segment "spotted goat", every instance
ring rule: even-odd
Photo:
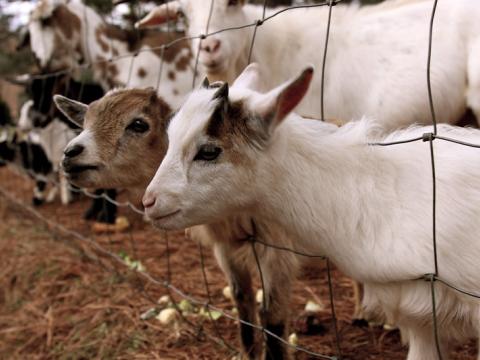
[[[194,65],[192,52],[188,43],[181,41],[163,50],[159,47],[179,38],[184,34],[178,32],[136,31],[125,30],[113,25],[108,24],[90,7],[79,1],[40,0],[32,12],[29,21],[29,32],[31,48],[41,67],[46,71],[54,71],[67,69],[87,63],[91,65],[95,80],[102,85],[105,91],[121,86],[140,87],[158,87],[158,92],[169,106],[175,108],[179,106],[187,93],[191,90],[194,73]]]

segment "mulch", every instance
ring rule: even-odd
[[[153,308],[159,309],[158,299],[170,293],[162,284],[153,283],[109,256],[97,251],[92,245],[62,233],[41,221],[23,208],[0,195],[0,359],[233,359],[233,352],[219,340],[219,335],[232,347],[238,348],[237,323],[223,316],[213,323],[205,316],[192,313],[186,315],[186,321],[179,320],[172,325],[163,325],[154,317],[142,320],[141,315]],[[163,283],[170,272],[170,282],[185,293],[206,302],[207,297],[201,269],[198,245],[186,239],[181,232],[162,233],[155,229],[138,215],[123,207],[120,212],[130,220],[131,230],[124,233],[96,235],[91,232],[91,223],[84,221],[82,215],[90,199],[82,198],[67,206],[55,202],[36,209],[44,217],[90,238],[113,255],[139,262],[152,277]],[[406,351],[396,330],[387,331],[380,327],[360,327],[352,325],[353,295],[351,280],[334,268],[333,277],[335,303],[342,353],[345,359],[405,359]],[[291,330],[298,329],[305,304],[309,300],[323,303],[325,310],[317,314],[320,325],[316,334],[308,335],[298,334],[298,345],[325,355],[335,355],[335,334],[331,318],[327,277],[324,260],[306,268],[294,286],[291,308]],[[233,305],[221,294],[226,282],[210,251],[205,251],[205,269],[211,295],[211,303],[231,314]],[[4,167],[0,169],[0,188],[30,207],[32,185],[31,181]],[[454,349],[453,360],[475,359],[476,344],[472,342]],[[309,355],[296,350],[294,359],[311,359]],[[169,265],[167,261],[166,238],[168,238]],[[179,303],[183,298],[173,294],[173,299]]]

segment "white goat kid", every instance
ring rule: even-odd
[[[321,122],[311,121],[290,113],[305,95],[313,74],[312,68],[305,69],[300,76],[264,94],[252,90],[252,84],[257,83],[258,66],[248,66],[229,92],[227,83],[218,88],[206,88],[193,92],[168,127],[169,146],[165,158],[147,189],[144,199],[147,215],[162,229],[177,229],[201,223],[208,223],[239,212],[249,213],[256,218],[280,224],[296,241],[295,247],[309,253],[326,255],[345,273],[366,285],[369,295],[365,302],[381,306],[389,321],[399,325],[404,339],[409,342],[408,360],[432,360],[437,358],[433,337],[430,283],[415,279],[434,272],[432,236],[432,181],[429,146],[422,142],[385,147],[368,145],[372,141],[392,141],[412,138],[432,131],[431,127],[416,127],[397,132],[385,137],[375,136],[376,126],[367,119],[352,123],[336,130]],[[439,273],[442,279],[465,290],[476,291],[480,282],[479,264],[480,244],[477,240],[480,233],[480,188],[476,181],[480,176],[480,150],[436,139],[434,143],[437,177],[437,238]],[[451,340],[478,336],[480,303],[445,286],[436,285],[438,331],[443,352]],[[441,125],[437,131],[441,134],[480,144],[480,131]]]
[[[431,124],[426,88],[426,58],[428,46],[428,28],[432,7],[432,1],[397,0],[366,7],[338,4],[333,10],[325,80],[325,119],[347,121],[366,115],[379,120],[384,128],[391,130],[417,123]],[[440,1],[436,13],[433,42],[432,75],[433,96],[439,121],[455,124],[465,112],[468,105],[480,119],[480,22],[470,20],[480,17],[480,7],[477,0],[459,0],[454,2]],[[308,62],[321,69],[328,10],[328,6],[314,8],[289,10],[266,21],[258,28],[251,61],[259,62],[263,75],[265,89],[270,89],[297,73]],[[225,31],[209,36],[198,46],[198,39],[194,41],[192,48],[200,51],[200,60],[209,76],[231,82],[247,64],[253,28]],[[210,0],[178,0],[159,6],[137,24],[140,28],[164,22],[183,13],[188,20],[188,33],[192,36],[203,34],[209,17]],[[208,30],[210,34],[222,29],[254,23],[263,16],[263,6],[246,4],[245,1],[215,0]],[[297,111],[304,116],[320,118],[321,72],[314,76],[311,91],[299,105]],[[281,9],[267,9],[266,17]]]

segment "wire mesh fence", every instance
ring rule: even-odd
[[[181,317],[183,322],[196,329],[201,328],[203,324],[196,324],[183,314],[175,298],[184,299],[207,310],[208,318],[213,326],[207,336],[212,341],[224,347],[226,352],[230,356],[240,353],[240,349],[224,337],[213,316],[213,312],[219,312],[226,318],[231,320],[232,326],[237,323],[250,327],[264,336],[274,338],[285,346],[313,358],[342,359],[342,334],[338,329],[330,261],[322,254],[309,254],[296,249],[265,242],[252,220],[252,232],[244,241],[250,244],[263,294],[262,304],[263,308],[267,307],[265,284],[261,261],[257,251],[261,248],[268,248],[281,252],[289,252],[301,257],[318,259],[325,262],[327,271],[331,319],[333,327],[334,342],[328,355],[292,343],[259,324],[247,321],[216,305],[213,300],[205,267],[205,250],[202,244],[198,244],[198,254],[200,262],[204,292],[203,299],[186,293],[172,281],[172,268],[170,262],[170,246],[168,233],[163,233],[167,271],[162,278],[149,274],[145,269],[131,268],[122,257],[103,245],[73,229],[68,223],[60,223],[45,216],[39,211],[12,196],[4,187],[0,186],[0,195],[8,201],[24,208],[31,215],[47,225],[52,232],[60,233],[85,244],[97,253],[110,259],[119,267],[130,269],[142,282],[163,288],[172,295],[173,306]],[[110,42],[111,58],[75,64],[68,68],[48,73],[31,75],[31,79],[42,79],[44,87],[48,78],[64,75],[70,76],[102,64],[110,64],[123,59],[130,59],[129,71],[125,87],[130,86],[134,64],[139,54],[143,52],[161,52],[156,87],[158,91],[164,77],[165,52],[180,43],[188,43],[194,40],[204,40],[211,36],[224,32],[251,28],[251,38],[248,57],[249,64],[255,49],[256,36],[266,22],[289,11],[302,8],[328,7],[328,23],[318,25],[326,27],[326,36],[323,49],[319,49],[318,54],[322,58],[321,81],[321,97],[319,101],[321,109],[321,119],[325,120],[324,109],[324,98],[325,74],[328,70],[329,59],[328,48],[332,16],[336,6],[343,0],[328,0],[314,4],[302,4],[281,8],[267,16],[267,0],[263,0],[263,16],[251,23],[210,32],[209,29],[215,0],[211,0],[209,14],[204,33],[193,36],[180,36],[161,45],[148,48],[141,48],[134,52],[119,54],[113,54],[114,46]],[[381,143],[371,143],[370,146],[398,146],[415,142],[425,142],[430,154],[432,175],[432,240],[433,248],[432,259],[434,265],[430,273],[420,274],[416,278],[407,280],[428,282],[431,290],[432,314],[435,344],[437,349],[438,359],[442,359],[441,349],[442,345],[438,333],[436,287],[440,284],[477,300],[480,295],[469,289],[461,289],[439,277],[439,266],[437,253],[436,194],[436,167],[442,165],[435,163],[434,141],[449,141],[459,145],[480,148],[480,145],[467,142],[438,134],[437,123],[431,84],[431,67],[435,13],[438,0],[432,0],[432,10],[429,23],[424,27],[429,34],[429,45],[425,50],[426,68],[426,84],[432,124],[432,132],[419,137],[395,142]],[[120,201],[113,198],[107,193],[98,194],[86,188],[79,188],[69,185],[69,190],[93,199],[103,199],[119,208],[126,208],[138,215],[144,215],[143,209],[129,201]],[[57,179],[41,177],[32,170],[20,169],[17,164],[9,164],[13,171],[20,172],[36,180],[46,181],[57,188],[61,185]],[[200,51],[197,48],[192,75],[192,89],[197,83]],[[135,254],[135,231],[130,229],[124,236]],[[89,37],[88,18],[85,10],[83,22],[87,41],[87,53]],[[48,95],[42,91],[42,104]],[[115,268],[105,268],[105,271],[116,271]],[[168,25],[167,32],[176,31]],[[141,288],[142,296],[150,298]],[[69,92],[69,82],[65,92]],[[154,306],[157,300],[151,299]],[[78,99],[82,97],[81,90]]]

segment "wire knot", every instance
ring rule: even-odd
[[[433,282],[437,280],[436,278],[436,274],[430,273],[432,274],[425,274],[423,278],[425,281],[429,282]]]
[[[256,26],[260,26],[263,25],[264,21],[265,20],[260,20],[260,19],[256,21]]]
[[[202,40],[206,39],[206,35],[205,34],[201,34],[200,33],[199,38]]]
[[[435,138],[434,134],[432,133],[424,133],[422,136],[422,141],[425,142],[429,141],[429,142],[434,140]]]

